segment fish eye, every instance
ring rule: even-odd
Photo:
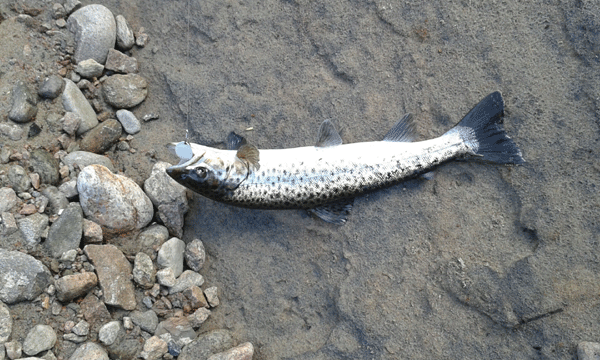
[[[196,173],[201,179],[205,179],[207,176],[207,171],[206,169],[201,167],[201,168],[196,169]]]

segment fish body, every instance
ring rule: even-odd
[[[229,147],[238,149],[224,150],[183,142],[173,145],[181,160],[180,164],[167,169],[168,174],[181,184],[213,200],[241,207],[264,209],[307,209],[326,221],[340,224],[344,223],[356,196],[394,185],[413,177],[425,174],[441,164],[458,158],[473,157],[504,164],[518,164],[523,162],[520,150],[501,128],[504,105],[500,92],[496,92],[487,96],[456,126],[440,137],[413,143],[413,124],[410,115],[404,116],[390,131],[382,141],[365,142],[342,145],[341,138],[330,121],[325,121],[321,126],[316,146],[271,150],[258,150],[233,133],[228,139]]]

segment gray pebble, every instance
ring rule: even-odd
[[[81,320],[70,330],[75,334],[79,336],[87,336],[89,332],[90,327],[89,323],[84,320]]]
[[[85,59],[87,60],[80,61],[77,65],[75,69],[76,72],[83,77],[88,79],[95,78],[99,78],[104,70],[104,66],[93,59]]]
[[[187,317],[189,321],[193,328],[197,329],[198,328],[207,320],[211,312],[210,310],[204,307],[202,307],[198,309],[192,314]]]
[[[149,38],[149,36],[145,33],[145,29],[142,27],[141,26],[137,34],[136,35],[136,45],[140,47],[144,47],[147,45]]]
[[[8,179],[10,184],[15,191],[15,192],[19,193],[28,191],[31,186],[31,181],[24,168],[19,165],[12,165],[8,171]]]
[[[78,195],[76,183],[76,179],[72,179],[68,181],[61,184],[58,188],[61,193],[64,194],[67,199],[72,199],[76,197]]]
[[[21,358],[22,354],[22,347],[19,341],[13,340],[13,341],[5,343],[4,345],[6,352],[7,356],[11,359],[16,359]]]
[[[100,328],[98,335],[98,339],[104,344],[108,346],[112,345],[117,339],[117,337],[122,328],[119,321],[111,321]]]
[[[138,247],[139,245],[139,250],[145,253],[150,256],[154,255],[154,248],[157,248],[163,244],[169,237],[169,233],[166,227],[158,224],[154,224],[144,229],[137,237],[135,242]]]
[[[25,240],[28,245],[34,245],[40,243],[42,235],[47,227],[48,225],[48,216],[36,212],[35,213],[24,218],[18,219],[18,226]]]
[[[185,256],[186,263],[192,270],[196,271],[200,271],[204,264],[206,256],[204,247],[202,241],[199,239],[195,239],[188,243],[186,247]]]
[[[101,165],[107,168],[112,172],[116,171],[111,160],[105,156],[84,151],[74,151],[63,158],[64,164],[68,166],[71,171],[74,167],[76,165],[81,169],[94,164]]]
[[[152,298],[150,296],[146,296],[142,299],[142,303],[148,308],[151,309],[153,306]]]
[[[130,108],[135,106],[142,102],[146,97],[148,93],[147,89],[148,85],[147,81],[139,75],[135,74],[128,74],[126,75],[114,75],[107,78],[103,83],[103,91],[104,97],[107,103],[119,109],[126,108]]]
[[[204,290],[204,293],[208,302],[211,307],[215,307],[219,305],[219,299],[217,293],[217,288],[218,287],[214,286],[208,288]]]
[[[83,214],[81,207],[78,203],[70,203],[57,220],[50,227],[45,245],[53,258],[59,258],[66,252],[73,249],[78,249],[82,238]]]
[[[167,268],[162,269],[157,272],[156,275],[158,283],[163,286],[170,287],[174,286],[176,281],[172,268],[167,267]]]
[[[123,327],[128,330],[132,330],[134,326],[132,321],[130,317],[126,316],[128,317],[123,317]]]
[[[249,342],[247,342],[242,344],[223,352],[212,355],[206,360],[251,360],[254,352],[253,345]]]
[[[147,289],[151,289],[155,282],[156,271],[153,264],[152,260],[146,253],[141,252],[136,255],[134,262],[133,274],[133,278],[136,283],[143,288]]]
[[[79,346],[71,356],[68,360],[109,360],[108,355],[101,345],[91,342],[87,342]]]
[[[203,276],[192,270],[186,270],[176,279],[175,283],[169,290],[169,294],[173,294],[179,292],[181,292],[191,287],[191,286],[195,286],[200,287],[204,282]]]
[[[156,336],[160,336],[164,334],[170,334],[172,339],[178,343],[188,343],[192,340],[196,338],[196,334],[186,317],[171,317],[159,323],[156,329],[155,334]]]
[[[76,113],[67,111],[61,120],[62,124],[62,130],[66,132],[67,134],[71,135],[75,135],[75,134],[81,123],[81,117]]]
[[[185,360],[206,359],[211,355],[223,351],[232,347],[233,345],[233,339],[230,332],[227,330],[214,330],[201,335],[191,343],[184,347],[177,360]]]
[[[111,49],[110,48],[105,66],[105,69],[116,72],[128,74],[129,73],[138,73],[138,62],[136,58],[128,56],[124,54],[117,50]]]
[[[48,198],[49,203],[49,207],[48,207],[50,214],[58,214],[62,210],[66,208],[69,204],[69,202],[65,195],[61,192],[54,186],[49,186],[41,192],[43,195]]]
[[[19,230],[18,229],[14,216],[11,212],[4,212],[0,213],[2,220],[2,233],[5,235],[9,235],[14,233]]]
[[[52,348],[56,342],[57,338],[56,332],[50,326],[46,325],[37,325],[29,331],[27,335],[23,344],[23,352],[28,355],[36,355],[41,352],[48,350]]]
[[[81,122],[77,130],[77,134],[80,135],[95,127],[98,123],[96,113],[81,91],[74,82],[68,79],[64,79],[65,87],[62,96],[63,107],[68,111],[76,113],[81,118]]]
[[[154,113],[151,113],[144,115],[143,118],[142,118],[144,122],[146,122],[159,119],[159,115]]]
[[[146,340],[144,344],[142,353],[140,355],[143,359],[148,360],[156,360],[161,359],[164,354],[168,352],[168,346],[166,342],[157,336],[153,336]]]
[[[89,59],[93,59],[101,64],[105,63],[109,48],[114,48],[116,37],[116,23],[113,15],[111,11],[103,5],[95,4],[83,7],[70,15],[67,21],[68,29],[75,34],[76,42],[76,47],[74,57],[76,63]]]
[[[42,149],[35,149],[31,154],[29,162],[29,166],[31,171],[36,173],[40,175],[40,179],[44,184],[55,185],[60,180],[59,169],[59,163],[57,159],[50,153]]]
[[[4,123],[0,123],[0,134],[7,136],[10,140],[14,141],[18,141],[22,138],[24,131],[21,127],[15,124]]]
[[[116,15],[116,44],[118,48],[124,50],[128,50],[132,48],[135,43],[135,38],[133,32],[129,26],[124,16],[120,15]]]
[[[74,343],[82,343],[86,341],[87,340],[87,336],[80,336],[73,333],[63,334],[63,339]]]
[[[175,277],[177,277],[182,273],[183,269],[183,254],[185,250],[185,243],[181,240],[175,237],[174,237],[167,241],[163,244],[158,252],[157,263],[160,268],[167,268],[167,267],[172,269]]]
[[[23,81],[18,81],[12,90],[12,106],[8,116],[10,120],[19,123],[25,123],[31,121],[37,113],[36,99],[35,98]]]
[[[12,330],[12,326],[13,324],[12,319],[9,308],[2,302],[0,302],[0,344],[4,343],[10,338]]]
[[[44,80],[38,91],[38,95],[43,98],[53,99],[57,97],[61,94],[63,90],[65,85],[62,77],[55,75],[51,75]]]
[[[74,262],[76,259],[78,253],[77,249],[72,249],[64,252],[60,258],[60,261],[63,262]]]
[[[4,164],[8,163],[10,159],[11,151],[9,147],[5,145],[0,148],[0,164]]]
[[[70,14],[72,11],[76,10],[81,7],[81,2],[78,0],[67,0],[64,5],[64,7],[66,14]]]
[[[12,188],[6,187],[2,187],[4,188],[0,188],[0,213],[9,211],[13,209],[16,205],[17,203],[17,197],[15,192]]]
[[[49,271],[42,263],[31,256],[17,251],[7,251],[0,248],[0,301],[10,304],[25,300],[32,300],[42,293],[44,289],[54,281]]]
[[[120,122],[124,129],[128,134],[134,134],[138,133],[141,129],[141,125],[139,121],[132,112],[124,109],[116,111],[116,117]]]
[[[134,311],[130,313],[130,317],[133,323],[138,326],[143,330],[153,335],[158,325],[158,317],[156,313],[152,310],[145,311],[147,312]]]

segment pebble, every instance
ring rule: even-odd
[[[19,123],[25,123],[33,120],[37,113],[37,107],[35,98],[23,81],[18,81],[12,90],[12,106],[8,116],[10,120]]]
[[[145,99],[148,93],[147,89],[148,85],[147,81],[139,75],[135,74],[128,74],[126,75],[114,75],[107,78],[102,85],[103,89],[104,97],[107,103],[116,108],[130,108],[139,104]]]
[[[156,277],[159,284],[163,286],[170,287],[174,286],[176,281],[173,271],[173,269],[168,267],[158,271],[156,274]]]
[[[90,327],[89,323],[84,320],[81,320],[70,330],[75,334],[79,336],[87,336],[89,332]]]
[[[156,336],[160,336],[167,333],[171,335],[171,338],[179,344],[188,343],[196,338],[196,334],[186,317],[181,316],[179,317],[172,317],[165,320],[159,323],[156,329],[155,334]]]
[[[154,113],[151,113],[144,115],[143,118],[142,118],[144,122],[146,122],[159,119],[159,115]]]
[[[128,56],[117,50],[109,49],[108,55],[105,66],[106,69],[116,72],[128,74],[129,73],[138,73],[138,62],[136,58]]]
[[[86,244],[102,243],[103,239],[102,230],[101,226],[94,222],[83,218],[83,239]]]
[[[64,252],[60,258],[60,261],[63,262],[74,262],[76,259],[78,253],[77,249],[72,249]]]
[[[43,98],[54,99],[60,95],[63,91],[65,84],[62,77],[56,75],[52,75],[46,78],[45,78],[38,90],[38,95]]]
[[[208,302],[211,307],[215,307],[219,305],[219,299],[217,295],[217,288],[218,287],[214,286],[208,288],[204,290],[204,293]]]
[[[12,326],[13,324],[12,319],[9,308],[2,302],[0,302],[0,344],[4,343],[10,338],[12,330]]]
[[[98,279],[95,273],[91,272],[83,272],[85,273],[80,273],[64,276],[55,281],[56,295],[58,300],[65,303],[82,296],[86,294],[97,285]]]
[[[70,203],[68,207],[64,210],[58,219],[51,225],[45,245],[53,258],[60,258],[64,252],[73,249],[78,249],[81,241],[82,231],[83,213],[81,207],[78,203]]]
[[[134,326],[134,325],[131,318],[127,316],[125,317],[123,317],[123,324],[124,328],[128,330],[132,330]]]
[[[60,211],[65,209],[69,204],[69,202],[65,195],[54,186],[49,186],[42,191],[42,195],[48,198],[50,214],[54,215],[59,213]]]
[[[186,270],[176,279],[175,283],[169,290],[169,294],[172,294],[184,291],[192,286],[200,287],[204,282],[203,276],[196,272],[192,270]]]
[[[77,344],[85,342],[87,340],[87,336],[79,336],[75,334],[71,333],[69,333],[63,335],[63,339]]]
[[[42,129],[35,123],[32,123],[29,127],[27,138],[32,138],[37,136],[41,133]]]
[[[19,165],[12,165],[8,171],[8,179],[10,184],[15,192],[19,193],[28,191],[31,186],[31,181],[24,168]]]
[[[81,7],[81,2],[78,0],[66,0],[66,3],[65,1],[64,6],[66,14],[70,14],[72,11],[76,10]]]
[[[138,326],[143,330],[153,335],[158,325],[158,317],[156,313],[152,310],[145,311],[147,312],[135,311],[131,312],[129,315],[133,323]]]
[[[145,33],[145,29],[142,27],[140,27],[140,28],[136,35],[136,45],[140,47],[145,47],[149,39],[149,36]]]
[[[174,237],[162,244],[162,245],[159,251],[158,250],[157,263],[158,267],[163,268],[171,268],[176,278],[182,273],[183,269],[183,254],[185,250],[185,242],[175,237]]]
[[[122,134],[122,126],[116,119],[110,119],[99,124],[84,135],[80,143],[81,150],[96,153],[103,153],[106,151],[118,141]]]
[[[75,68],[75,70],[81,77],[89,79],[98,78],[102,75],[105,67],[94,59],[90,58],[79,62]]]
[[[199,239],[194,239],[186,245],[185,257],[186,263],[190,269],[198,272],[203,266],[205,262],[206,256],[204,247],[202,241]]]
[[[19,210],[19,214],[24,215],[30,215],[37,212],[37,209],[35,205],[33,204],[24,204],[20,211]]]
[[[93,59],[99,63],[104,65],[109,49],[114,47],[116,39],[116,23],[113,15],[111,11],[103,5],[95,4],[83,7],[70,15],[67,21],[68,30],[75,34],[76,44],[76,48],[73,56],[76,63],[89,59]]]
[[[67,26],[67,22],[63,19],[57,19],[55,22],[56,26],[60,28],[65,28]]]
[[[169,233],[166,227],[158,224],[154,224],[144,229],[138,236],[135,242],[139,251],[143,252],[150,256],[154,255],[154,249],[158,249],[169,237]]]
[[[188,301],[192,309],[204,308],[208,308],[208,303],[201,289],[197,285],[192,285],[183,291],[183,294]]]
[[[0,134],[7,136],[10,140],[15,141],[20,141],[23,136],[24,130],[19,126],[15,124],[4,123],[0,123]]]
[[[124,50],[128,50],[132,48],[135,43],[135,38],[133,32],[127,22],[123,15],[116,15],[116,44],[118,48]]]
[[[109,360],[108,355],[101,345],[91,342],[87,342],[79,346],[71,356],[68,360]]]
[[[153,336],[145,341],[142,353],[141,352],[140,357],[146,360],[157,360],[161,358],[168,351],[168,347],[166,342],[157,336]]]
[[[254,349],[252,343],[247,342],[223,352],[215,354],[209,357],[208,360],[252,360]]]
[[[111,321],[100,328],[98,335],[98,339],[104,344],[108,346],[112,345],[116,341],[119,334],[122,328],[119,321]]]
[[[208,318],[210,314],[210,310],[204,307],[200,307],[192,314],[187,317],[191,325],[194,329],[198,329]]]
[[[22,349],[24,353],[31,356],[36,355],[43,351],[49,350],[55,345],[57,338],[56,332],[52,328],[51,326],[45,325],[37,325],[29,331],[23,343]]]
[[[78,176],[77,185],[81,205],[87,218],[103,226],[103,230],[120,232],[144,228],[153,218],[153,209],[151,201],[137,184],[127,177],[114,174],[104,166],[98,165],[91,165],[84,168]],[[105,199],[112,199],[107,203]]]
[[[66,111],[73,112],[80,116],[81,121],[77,131],[77,135],[81,135],[96,126],[98,122],[97,116],[94,110],[81,91],[73,81],[64,78],[65,86],[62,96],[63,105]]]
[[[201,335],[195,340],[183,348],[181,353],[178,358],[178,360],[184,360],[207,359],[210,355],[224,351],[230,348],[234,345],[231,333],[227,330],[214,330]]]
[[[2,187],[4,188],[0,188],[0,213],[9,211],[15,207],[17,203],[17,197],[15,192],[12,188],[6,187]]]
[[[0,248],[0,301],[10,304],[25,300],[32,300],[42,293],[45,288],[53,282],[52,276],[49,270],[38,260],[29,255],[16,251],[7,251]]]
[[[22,354],[22,347],[19,341],[13,340],[13,341],[5,343],[4,346],[6,351],[6,355],[7,355],[9,359],[16,359],[21,358]]]
[[[40,175],[40,180],[45,184],[54,185],[60,180],[59,171],[59,163],[57,159],[50,153],[42,149],[35,149],[31,154],[29,161],[29,166],[31,171]]]
[[[141,287],[147,289],[152,288],[155,282],[156,272],[151,258],[146,254],[141,252],[136,255],[134,262],[133,275],[134,281]]]
[[[76,113],[67,111],[61,120],[62,126],[62,130],[68,134],[72,136],[76,134],[76,132],[79,127],[81,123],[81,117]]]
[[[37,173],[30,173],[27,175],[29,175],[31,183],[34,189],[38,190],[41,184],[41,182],[40,175]]]
[[[600,358],[600,343],[590,342],[580,342],[577,347],[577,360],[595,360]]]
[[[141,129],[141,124],[132,112],[124,109],[116,111],[116,117],[120,122],[124,129],[128,134],[134,134],[138,133]]]
[[[0,215],[1,215],[2,221],[2,232],[4,235],[8,235],[12,234],[17,231],[18,231],[18,228],[13,214],[9,212],[2,212]]]
[[[77,189],[77,184],[76,179],[73,179],[68,181],[61,184],[58,188],[58,189],[67,199],[71,199],[75,198],[78,194]]]
[[[39,214],[37,212],[24,218],[18,220],[18,226],[27,244],[32,245],[40,243],[43,232],[47,228],[48,224],[48,216],[44,214]]]
[[[100,323],[112,320],[111,315],[108,311],[105,304],[95,295],[91,292],[89,292],[81,303],[81,311],[83,314],[85,319],[92,324],[96,323]]]
[[[10,160],[11,151],[9,147],[5,145],[0,147],[0,164],[5,164],[9,162]]]
[[[63,162],[68,166],[70,170],[74,169],[74,165],[76,165],[81,169],[94,164],[101,165],[107,168],[112,172],[116,171],[111,160],[105,156],[84,151],[75,151],[70,153],[63,158]]]

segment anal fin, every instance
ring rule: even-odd
[[[353,206],[354,198],[349,198],[351,199],[347,199],[325,204],[308,210],[308,212],[315,215],[324,221],[330,223],[338,225],[343,225],[347,220],[347,218]]]

